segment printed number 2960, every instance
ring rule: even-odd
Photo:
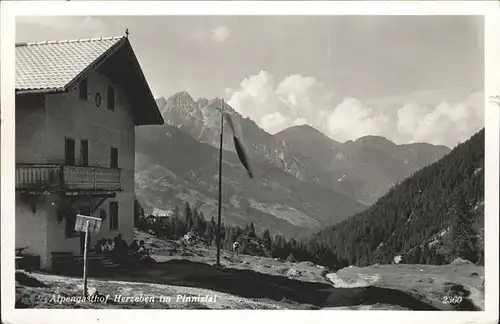
[[[444,296],[443,299],[443,303],[446,304],[460,304],[462,301],[462,297],[460,296]]]

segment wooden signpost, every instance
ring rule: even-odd
[[[100,218],[83,215],[77,214],[76,218],[75,227],[75,231],[85,232],[84,254],[83,265],[83,294],[86,299],[87,296],[87,256],[88,246],[89,234],[93,234],[99,232],[102,222]]]

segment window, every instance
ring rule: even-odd
[[[107,217],[106,211],[103,209],[101,209],[99,215],[102,221],[105,221]]]
[[[79,211],[68,211],[68,214],[66,215],[65,222],[65,234],[66,238],[74,238],[78,236],[78,234],[74,229],[76,221],[76,216]]]
[[[88,89],[87,78],[84,78],[79,84],[79,92],[78,90],[79,95],[79,99],[87,101],[88,99]]]
[[[112,230],[118,230],[118,202],[110,202],[109,205],[109,229]]]
[[[114,111],[115,107],[115,91],[113,87],[112,86],[108,86],[107,89],[107,106],[108,110]]]
[[[70,138],[65,138],[65,164],[71,166],[75,165],[75,140]]]
[[[80,145],[80,157],[81,161],[80,161],[82,166],[88,166],[89,162],[89,151],[88,140],[81,140]]]
[[[110,167],[113,168],[118,168],[118,149],[114,147],[111,147],[110,154]]]

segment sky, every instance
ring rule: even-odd
[[[353,140],[366,135],[381,135],[397,143],[425,142],[452,147],[468,138],[484,126],[484,36],[483,17],[477,16],[149,16],[93,16],[18,17],[16,21],[16,42],[22,42],[114,36],[123,35],[128,27],[132,45],[155,97],[170,96],[180,91],[187,91],[196,99],[222,97],[243,116],[251,118],[262,128],[272,134],[295,125],[308,124],[337,141]]]

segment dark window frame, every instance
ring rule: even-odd
[[[75,238],[80,236],[78,234],[74,229],[76,221],[76,216],[77,212],[70,212],[66,215],[65,220],[65,238]]]
[[[118,169],[119,159],[119,152],[117,147],[110,147],[110,168],[113,168]]]
[[[80,165],[85,166],[89,166],[89,157],[90,153],[89,144],[89,140],[87,139],[84,139],[80,140]],[[82,149],[86,146],[86,150]],[[86,143],[86,145],[84,145],[82,144]]]
[[[88,101],[88,80],[89,79],[85,78],[81,80],[78,86],[78,94],[79,100]]]
[[[113,202],[109,202],[109,230],[111,231],[115,231],[119,229],[119,206],[117,201],[111,201]]]
[[[76,163],[76,141],[74,138],[66,137],[65,138],[64,146],[65,158],[65,165],[74,166]],[[68,143],[70,142],[74,143],[71,145],[73,146],[71,160],[73,161],[69,161],[70,155],[69,157],[68,150]]]
[[[114,87],[110,85],[108,85],[107,88],[107,109],[111,111],[113,111],[115,110],[116,100],[116,92]]]

